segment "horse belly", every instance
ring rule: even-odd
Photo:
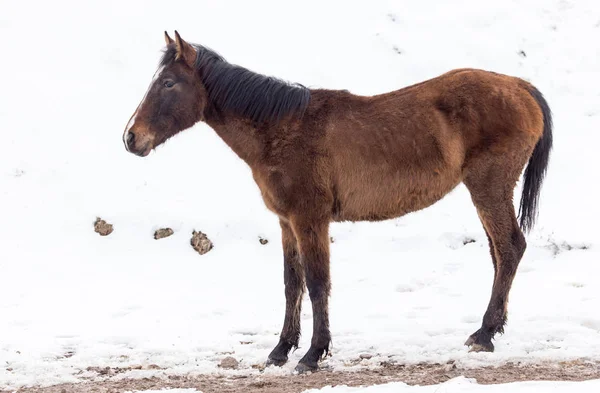
[[[334,173],[334,193],[336,200],[334,207],[334,216],[336,220],[360,221],[365,220],[373,221],[393,218],[428,207],[439,200],[458,185],[462,180],[462,169],[465,157],[465,147],[461,133],[446,123],[442,117],[432,116],[426,118],[408,121],[394,118],[387,120],[386,127],[366,127],[361,131],[347,131],[341,130],[333,137],[332,150]],[[414,124],[426,124],[428,129],[424,131]],[[392,126],[396,121],[404,127]],[[429,120],[431,124],[427,124],[425,120]]]
[[[442,171],[429,171],[423,170],[402,172],[398,171],[394,172],[382,170],[363,171],[350,178],[341,179],[337,187],[336,200],[333,211],[333,217],[335,221],[376,221],[389,219],[426,208],[441,199],[461,182],[461,172],[459,168],[448,168]]]

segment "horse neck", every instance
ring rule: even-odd
[[[205,121],[233,151],[251,167],[257,162],[263,154],[265,146],[256,128],[252,126],[250,122],[245,119],[229,115],[222,115],[218,115],[207,116]]]

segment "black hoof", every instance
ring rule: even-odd
[[[323,348],[319,348],[311,346],[307,353],[305,355],[299,362],[295,370],[301,374],[309,371],[313,372],[319,369],[318,363],[321,359],[324,353],[328,353],[327,347]]]
[[[288,360],[288,358],[287,356],[283,358],[277,358],[269,356],[267,361],[266,362],[266,367],[268,367],[272,365],[278,367],[280,367],[286,364]]]
[[[469,352],[494,352],[494,346],[492,342],[491,343],[492,336],[488,334],[482,333],[480,329],[469,337],[465,343],[466,346],[470,347]]]
[[[307,372],[313,372],[318,371],[319,368],[317,362],[311,363],[307,363],[300,361],[294,370],[300,374],[303,374]]]
[[[470,346],[469,352],[494,352],[494,346],[492,343],[488,343],[487,345],[474,344]]]

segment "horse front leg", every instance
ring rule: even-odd
[[[331,337],[329,326],[328,300],[331,286],[330,279],[329,240],[328,234],[329,220],[320,219],[316,220],[302,218],[292,221],[292,227],[298,241],[301,261],[304,271],[306,282],[312,304],[313,316],[313,334],[309,350],[299,362],[296,368],[297,372],[313,371],[318,369],[318,362],[324,354],[328,354]]]
[[[284,259],[284,277],[286,304],[286,308],[284,322],[279,342],[270,354],[267,361],[267,366],[270,365],[282,366],[287,362],[289,353],[292,348],[297,348],[301,331],[300,322],[301,304],[305,286],[304,271],[300,260],[296,238],[288,222],[280,220],[282,232],[282,240]]]

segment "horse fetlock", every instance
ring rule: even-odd
[[[324,356],[324,355],[329,353],[328,345],[323,347],[318,347],[312,346],[305,355],[299,362],[295,370],[299,373],[303,373],[309,371],[314,371],[318,370],[318,363]]]
[[[504,327],[507,322],[507,305],[505,301],[500,307],[492,312],[488,311],[484,316],[482,330],[486,332],[493,338],[496,333],[504,334]]]
[[[319,335],[313,337],[313,338],[309,352],[313,351],[319,354],[318,359],[320,359],[328,355],[329,355],[330,351],[331,337],[329,330],[321,330]]]
[[[288,360],[288,354],[292,348],[297,346],[281,340],[278,344],[269,355],[265,366],[275,365],[276,366],[283,366]]]

